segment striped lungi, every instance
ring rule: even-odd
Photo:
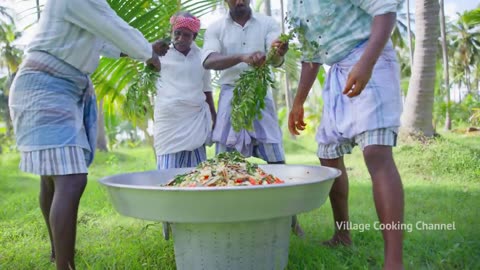
[[[9,104],[16,137],[17,146],[21,153],[20,169],[26,172],[42,175],[62,175],[87,173],[87,168],[93,160],[96,141],[96,125],[97,119],[95,98],[92,84],[88,76],[67,63],[45,52],[33,51],[26,56],[12,85]]]
[[[202,146],[192,151],[181,151],[176,153],[157,155],[157,169],[160,170],[164,169],[177,168],[196,167],[200,163],[206,160],[206,147]]]
[[[324,105],[321,123],[317,131],[316,139],[318,143],[318,157],[328,159],[334,159],[350,152],[353,146],[358,144],[362,149],[369,145],[384,145],[395,146],[402,110],[402,106],[398,64],[396,60],[396,53],[389,41],[379,58],[373,70],[371,78],[363,91],[358,96],[351,98],[342,93],[350,71],[359,60],[365,49],[367,42],[355,48],[346,58],[330,67],[322,94]]]

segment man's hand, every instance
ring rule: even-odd
[[[304,111],[303,104],[295,103],[294,103],[291,110],[289,114],[288,125],[289,130],[292,135],[300,135],[300,131],[304,130],[306,126],[306,124],[304,121]]]
[[[282,57],[288,52],[289,46],[288,42],[282,42],[278,39],[277,39],[273,41],[271,45],[271,49],[275,49],[277,51],[275,51],[277,56]]]
[[[354,97],[359,95],[363,90],[367,84],[370,79],[372,74],[373,66],[366,64],[361,60],[357,62],[350,72],[348,76],[346,84],[343,93],[349,97]]]
[[[243,62],[253,66],[260,66],[264,64],[266,59],[265,53],[258,51],[251,54],[242,55],[241,60]]]
[[[165,40],[158,40],[152,44],[152,48],[155,53],[159,56],[163,56],[167,53],[169,49],[169,45],[170,43]]]
[[[161,67],[161,64],[158,56],[152,49],[152,56],[148,61],[147,59],[146,64],[152,67],[157,71],[160,71]]]

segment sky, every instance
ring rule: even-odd
[[[0,6],[7,6],[13,8],[18,13],[17,18],[17,25],[20,30],[24,29],[28,25],[32,24],[36,20],[35,9],[35,0],[0,0]],[[461,12],[472,9],[480,5],[480,0],[445,0],[445,12],[448,17],[455,18],[457,12]],[[216,11],[201,18],[202,24],[202,28],[206,27],[220,15],[226,11],[218,8]],[[31,36],[32,32],[34,32],[34,27],[31,27],[24,32],[23,38],[19,41],[20,45],[27,43]],[[280,15],[280,2],[277,0],[272,0],[272,13],[275,17]],[[414,4],[415,0],[410,0],[411,6],[411,12],[414,12],[415,6]],[[40,0],[41,4],[45,3],[45,0]],[[283,0],[286,8],[287,0]],[[252,0],[252,7],[254,4],[255,0]]]

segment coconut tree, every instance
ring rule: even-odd
[[[402,127],[401,131],[403,136],[421,135],[431,137],[435,134],[432,123],[433,115],[434,90],[436,73],[436,56],[438,44],[439,8],[438,0],[415,0],[415,6],[416,36],[412,74],[404,107],[404,112],[402,115]]]
[[[474,69],[480,59],[480,34],[477,28],[470,22],[474,21],[468,12],[463,14],[459,14],[458,20],[452,25],[452,48],[451,46],[454,66],[455,64],[454,76],[459,84],[464,85],[467,89],[467,93],[472,94],[472,69]]]
[[[469,11],[465,12],[463,15],[465,22],[469,25],[473,27],[479,25],[480,25],[480,8],[476,8],[476,9]]]
[[[413,63],[413,51],[412,40],[411,21],[410,4],[410,0],[406,0],[407,16],[407,24],[408,40],[409,56],[410,64],[412,67]]]
[[[450,89],[449,76],[448,47],[446,35],[446,25],[445,21],[444,2],[443,0],[440,0],[440,20],[441,38],[443,66],[444,88],[445,89],[446,101],[445,123],[444,128],[446,130],[451,130],[450,107]]]
[[[16,39],[20,37],[20,32],[17,32],[16,29],[15,24],[11,23],[11,24],[4,22],[0,22],[0,68],[7,70],[7,75],[4,79],[3,88],[2,86],[0,98],[1,98],[0,103],[2,107],[3,115],[4,120],[6,124],[6,134],[7,138],[11,137],[13,128],[12,127],[9,111],[7,107],[8,101],[9,89],[10,83],[20,64],[22,57],[23,53],[20,49],[16,48],[13,43]]]

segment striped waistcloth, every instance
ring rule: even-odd
[[[21,154],[21,158],[19,167],[22,171],[39,175],[50,175],[48,176],[57,175],[83,174],[88,172],[86,159],[85,150],[79,147],[71,146],[64,147],[54,148],[35,151],[23,152]]]
[[[9,105],[18,148],[22,153],[22,159],[21,168],[31,173],[42,174],[84,173],[87,167],[93,160],[96,144],[96,135],[97,113],[96,102],[92,84],[88,76],[67,63],[45,52],[35,51],[29,53],[24,60],[12,85],[9,100]],[[62,165],[52,169],[52,164],[68,164],[72,159],[77,161],[66,169],[62,169]],[[71,154],[75,154],[75,158],[71,158]],[[46,161],[47,158],[56,160]]]
[[[388,128],[396,132],[400,124],[400,116],[402,112],[402,105],[400,85],[400,74],[395,52],[391,43],[389,42],[381,54],[373,70],[371,78],[363,91],[358,96],[351,98],[342,93],[347,81],[348,75],[353,67],[359,60],[362,55],[368,43],[364,42],[362,45],[357,47],[344,59],[331,67],[328,73],[322,95],[324,104],[321,123],[317,131],[316,139],[319,144],[341,144],[350,141],[356,136],[366,131],[384,128]]]
[[[206,150],[205,146],[200,146],[202,147],[197,148],[192,151],[181,151],[176,153],[157,155],[157,169],[160,170],[164,169],[177,168],[196,167],[200,163],[206,160]]]

